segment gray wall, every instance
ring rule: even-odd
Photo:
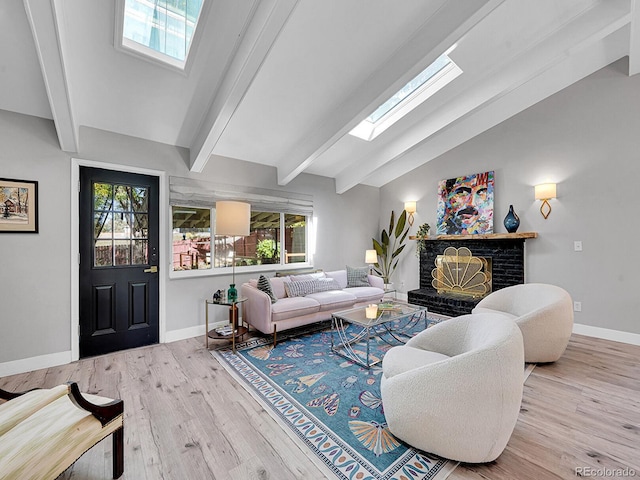
[[[51,121],[0,110],[0,137],[3,147],[0,151],[0,177],[34,180],[39,181],[40,232],[36,234],[0,234],[0,363],[69,351],[71,334],[71,167],[71,155],[60,151],[54,127]],[[87,128],[81,128],[80,152],[72,157],[88,160],[164,171],[168,175],[196,178],[213,182],[299,192],[313,195],[318,225],[317,248],[314,260],[315,266],[326,270],[342,268],[346,265],[364,265],[364,252],[377,228],[379,196],[378,188],[361,186],[342,196],[336,194],[333,179],[304,174],[285,187],[277,186],[275,168],[222,158],[213,159],[202,174],[190,174],[187,167],[188,152],[184,149]],[[163,274],[167,277],[166,302],[166,330],[172,332],[205,324],[203,301],[219,288],[225,288],[230,282],[230,276],[213,276],[185,279],[168,279],[166,268]],[[236,283],[255,275],[237,274]]]
[[[640,226],[636,221],[636,182],[640,175],[640,74],[629,78],[626,58],[595,73],[391,183],[381,188],[381,205],[399,210],[405,200],[418,199],[418,211],[412,233],[425,221],[435,227],[438,180],[489,170],[495,170],[494,232],[505,232],[503,220],[511,203],[522,221],[518,232],[537,231],[539,238],[526,241],[526,281],[557,284],[567,289],[575,301],[582,301],[582,311],[575,314],[575,323],[640,334],[640,301],[635,280],[640,255],[636,246]],[[395,281],[405,283],[405,291],[418,288],[418,259],[412,254],[415,247],[411,243],[411,253],[404,256]],[[534,184],[556,181],[558,198],[551,201],[552,212],[546,221],[539,212],[540,202],[534,200]],[[574,252],[574,240],[583,241],[583,252]],[[382,209],[380,225],[388,223],[388,213]],[[421,155],[418,148],[413,154]]]

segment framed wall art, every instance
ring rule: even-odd
[[[38,233],[38,181],[33,181],[0,178],[0,233]]]
[[[438,203],[437,234],[486,234],[493,233],[494,171],[489,171],[440,181],[438,189]]]

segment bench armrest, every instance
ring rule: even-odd
[[[101,405],[94,404],[83,397],[76,382],[67,382],[69,389],[69,398],[77,407],[90,412],[94,417],[100,421],[103,426],[110,422],[123,413],[124,409],[123,401],[119,399],[114,400],[108,403]]]

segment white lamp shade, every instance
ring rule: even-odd
[[[251,208],[250,204],[242,202],[232,201],[216,201],[216,212],[215,235],[238,236],[248,236],[250,232]]]
[[[549,183],[545,184],[535,185],[535,199],[540,200],[556,198],[556,183]]]
[[[368,264],[373,264],[377,263],[378,260],[376,250],[371,249],[373,250],[366,250],[365,259],[365,263]]]
[[[416,213],[417,210],[415,209],[417,208],[416,201],[406,201],[408,202],[404,202],[404,209],[407,213],[411,214]]]

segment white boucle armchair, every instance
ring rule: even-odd
[[[570,295],[562,288],[554,285],[538,283],[530,283],[507,287],[493,292],[484,298],[477,304],[472,313],[500,312],[507,315],[514,320],[521,330],[524,342],[525,362],[532,363],[542,363],[553,362],[559,359],[566,349],[573,327],[573,304]]]
[[[392,434],[414,447],[449,459],[472,463],[481,463],[495,460],[503,451],[515,427],[522,399],[524,368],[524,357],[522,335],[515,323],[503,315],[489,314],[465,315],[444,321],[421,332],[404,345],[391,348],[384,357],[381,381],[381,392],[386,421]]]

